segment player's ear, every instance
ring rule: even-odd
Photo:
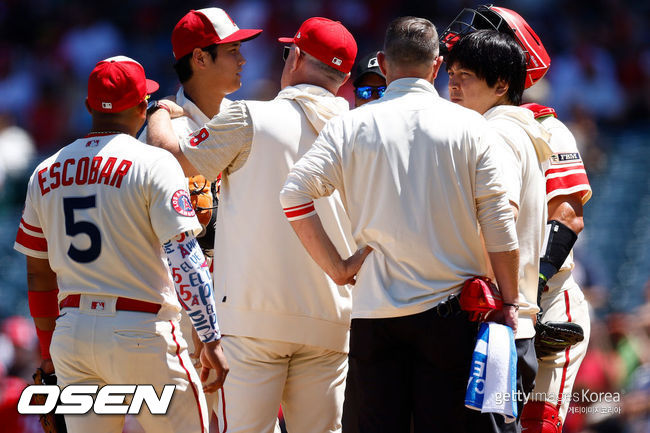
[[[347,73],[345,77],[345,78],[341,84],[341,86],[345,84],[349,79],[351,77],[351,73]]]
[[[498,79],[495,86],[495,94],[499,97],[506,95],[509,89],[509,83],[502,79]]]
[[[436,78],[442,64],[444,60],[443,56],[439,56],[434,60],[433,71],[433,79],[435,79]]]
[[[382,50],[377,53],[377,59],[378,65],[382,73],[386,76],[386,59],[385,54]]]
[[[294,46],[294,55],[289,57],[291,58],[292,56],[291,70],[292,72],[297,70],[300,62],[301,60],[300,52],[300,48],[296,46]]]
[[[194,63],[197,67],[201,67],[205,66],[206,61],[205,60],[205,56],[206,52],[199,48],[194,48],[192,52],[192,63]]]
[[[139,118],[143,118],[146,119],[146,114],[148,105],[148,101],[145,99],[135,106],[135,110]]]

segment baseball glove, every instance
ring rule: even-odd
[[[188,186],[190,193],[191,204],[195,210],[197,217],[204,229],[204,231],[212,216],[213,204],[213,198],[211,190],[211,183],[204,177],[200,175],[197,175],[192,177],[188,178]]]
[[[67,429],[65,423],[64,416],[60,414],[54,414],[55,409],[51,412],[40,416],[40,422],[45,433],[67,433]],[[34,384],[39,385],[57,385],[57,380],[55,374],[49,374],[44,372],[41,368],[38,368],[33,376]],[[46,396],[41,394],[34,394],[32,403],[34,404],[43,405],[46,400]]]
[[[568,322],[552,322],[542,323],[539,317],[535,326],[536,331],[535,342],[535,346],[537,358],[540,358],[556,354],[563,351],[567,348],[584,340],[584,333],[582,327],[576,323]]]

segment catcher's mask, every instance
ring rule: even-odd
[[[514,36],[526,55],[527,69],[525,88],[529,88],[543,77],[550,67],[550,58],[539,38],[527,22],[517,13],[509,9],[487,5],[482,5],[475,9],[465,8],[440,35],[440,53],[445,55],[462,36],[477,30],[488,29],[510,34]]]

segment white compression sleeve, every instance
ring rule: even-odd
[[[168,258],[168,263],[181,305],[187,312],[199,337],[203,343],[219,340],[221,336],[216,316],[211,275],[206,260],[196,239],[193,234],[186,232],[164,243],[163,248]]]

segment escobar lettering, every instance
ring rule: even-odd
[[[30,385],[24,389],[20,397],[17,409],[20,414],[47,414],[54,410],[56,414],[86,414],[92,409],[95,414],[139,414],[144,402],[148,408],[150,413],[155,415],[166,414],[174,392],[177,385],[165,385],[159,398],[153,385],[105,385],[100,390],[98,385],[70,385],[61,389],[56,385]],[[47,395],[44,404],[34,404],[31,399],[36,395]],[[130,404],[125,404],[126,395],[132,395]],[[56,404],[60,399],[60,404]]]

